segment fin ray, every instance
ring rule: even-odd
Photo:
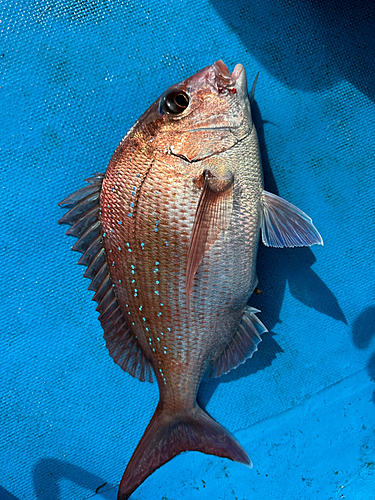
[[[259,342],[261,341],[261,335],[268,331],[264,325],[255,314],[261,311],[246,305],[241,322],[235,335],[229,344],[219,355],[214,361],[209,374],[209,378],[215,378],[230,371],[246,361],[257,351]]]
[[[188,257],[185,287],[188,307],[193,280],[196,273],[205,254],[216,241],[221,231],[229,227],[233,204],[233,189],[234,179],[231,173],[223,179],[218,178],[208,170],[204,174],[204,183],[201,195],[198,203],[188,251]]]
[[[304,212],[292,204],[276,195],[263,191],[262,241],[266,246],[277,247],[291,247],[310,246],[316,244],[323,245],[323,241],[319,233],[313,224],[311,218],[307,216]]]
[[[135,489],[150,475],[157,469],[177,455],[184,451],[197,451],[229,459],[252,467],[251,461],[247,453],[233,436],[223,427],[214,420],[197,405],[189,409],[184,410],[176,415],[162,409],[160,402],[126,469],[120,484],[117,500],[127,500]]]
[[[100,191],[101,187],[101,183],[96,183],[94,184],[90,183],[90,184],[73,193],[58,204],[60,207],[67,208],[72,208],[80,201],[95,192]]]
[[[99,201],[100,191],[96,191],[84,198],[71,208],[58,222],[60,224],[68,224],[70,225],[75,223],[84,213],[88,211],[92,208],[98,205]]]
[[[146,357],[137,340],[132,333],[119,306],[112,283],[104,247],[99,216],[101,187],[105,174],[95,174],[90,178],[86,179],[89,185],[77,191],[63,200],[59,205],[71,209],[59,220],[59,224],[67,224],[71,226],[65,233],[78,238],[72,249],[83,254],[78,263],[87,266],[84,276],[91,280],[89,288],[95,292],[93,298],[98,304],[97,309],[100,313],[99,318],[104,331],[104,336],[109,353],[116,363],[124,370],[143,381],[153,382],[153,372],[151,361]]]

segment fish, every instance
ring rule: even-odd
[[[215,378],[234,369],[252,357],[267,329],[257,316],[260,311],[246,304],[257,286],[256,259],[260,237],[266,246],[293,247],[323,244],[321,236],[307,215],[289,202],[264,190],[261,160],[256,130],[251,115],[251,102],[254,97],[255,82],[249,97],[245,67],[238,63],[231,74],[223,61],[219,60],[165,91],[136,122],[117,147],[104,174],[96,173],[86,180],[88,184],[63,200],[59,205],[70,209],[58,222],[70,226],[66,234],[79,238],[71,249],[83,254],[77,263],[87,266],[84,277],[89,278],[109,354],[122,369],[141,381],[158,382],[159,401],[154,414],[127,466],[119,486],[118,500],[126,500],[149,475],[181,452],[192,450],[214,455],[252,466],[249,455],[235,438],[200,407],[197,401],[197,392],[203,377]]]

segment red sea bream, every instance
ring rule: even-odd
[[[280,247],[322,244],[321,238],[308,216],[294,206],[275,195],[265,192],[256,130],[252,122],[245,70],[239,63],[231,75],[223,62],[219,61],[178,84],[171,87],[141,116],[116,149],[105,174],[94,174],[88,181],[88,185],[65,199],[60,205],[70,209],[59,222],[71,226],[66,233],[79,238],[72,249],[83,254],[78,263],[88,266],[84,275],[92,280],[89,289],[94,290],[107,347],[116,364],[140,380],[157,381],[160,397],[155,413],[129,463],[120,484],[118,499],[125,500],[156,469],[183,451],[195,450],[251,465],[250,457],[233,436],[197,405],[196,395],[203,376],[217,377],[233,369],[253,355],[266,329],[256,316],[257,310],[246,305],[257,284],[256,259],[260,234],[265,245]]]

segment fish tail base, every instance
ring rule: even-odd
[[[135,489],[150,475],[157,469],[180,453],[186,451],[197,451],[226,458],[252,467],[251,461],[246,452],[228,431],[213,419],[197,405],[190,409],[175,414],[163,409],[159,404],[150,422],[126,469],[120,484],[117,500],[127,500]]]

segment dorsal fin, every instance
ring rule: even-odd
[[[90,184],[77,191],[63,200],[59,205],[70,210],[59,220],[59,224],[67,224],[71,226],[65,233],[79,238],[72,249],[83,254],[78,263],[87,266],[84,276],[92,280],[88,289],[95,291],[93,298],[98,303],[97,310],[101,313],[99,319],[103,328],[106,345],[111,356],[121,368],[142,381],[146,380],[153,382],[153,370],[150,362],[143,352],[137,340],[132,333],[127,323],[117,300],[111,278],[104,247],[99,216],[100,210],[100,195],[104,174],[94,174],[94,176],[85,180]]]
[[[204,182],[202,192],[197,206],[194,223],[189,244],[185,285],[186,295],[186,301],[188,309],[191,290],[193,283],[194,277],[205,254],[216,241],[221,231],[228,228],[232,212],[233,202],[233,191],[234,177],[229,171],[226,176],[219,177],[207,169],[203,174],[204,178]]]
[[[257,349],[257,346],[261,340],[261,335],[268,331],[262,322],[254,314],[261,311],[246,305],[241,322],[235,335],[229,345],[225,348],[214,362],[208,378],[215,378],[237,367],[251,357]]]

